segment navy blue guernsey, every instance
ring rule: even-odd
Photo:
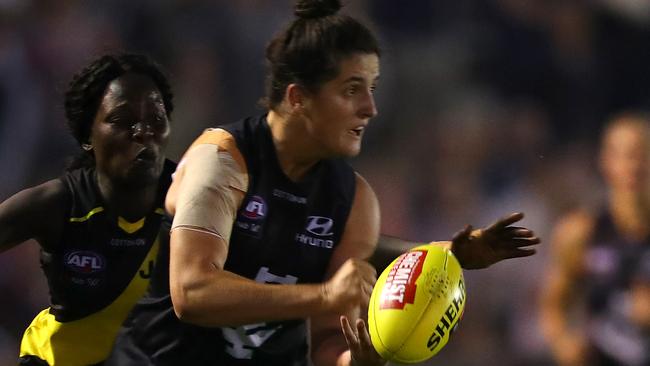
[[[249,179],[249,185],[234,222],[225,269],[261,283],[284,284],[318,283],[323,281],[331,256],[342,236],[355,194],[355,172],[344,160],[323,160],[311,169],[301,182],[293,182],[283,173],[278,161],[270,130],[265,116],[258,116],[221,127],[232,135],[245,161]],[[114,356],[107,365],[134,365],[138,364],[169,365],[184,363],[195,365],[283,365],[308,365],[308,331],[305,319],[255,324],[232,328],[203,328],[181,323],[174,315],[168,289],[168,266],[157,266],[150,287],[150,293],[137,306],[118,340]],[[161,248],[160,254],[168,256],[168,252]],[[142,355],[136,361],[134,354]]]
[[[633,326],[626,313],[625,299],[635,274],[640,268],[642,259],[650,257],[650,238],[636,241],[629,241],[619,233],[608,210],[602,210],[596,221],[592,242],[586,248],[584,281],[586,288],[590,342],[602,359],[597,364],[609,364],[604,360],[608,359],[615,364],[650,365],[650,334],[644,332]],[[638,363],[628,361],[626,356],[620,356],[624,354],[638,354]],[[645,350],[641,355],[637,352],[630,352],[631,348]],[[624,343],[628,349],[621,347]]]
[[[239,149],[245,159],[249,174],[249,187],[234,224],[225,269],[260,282],[289,284],[322,282],[331,256],[343,233],[354,195],[355,181],[354,173],[347,163],[339,160],[323,160],[310,171],[302,182],[297,183],[289,180],[280,168],[270,131],[265,117],[247,119],[224,128],[235,137]],[[304,319],[286,322],[258,324],[237,328],[223,328],[223,339],[226,358],[254,359],[258,356],[278,357],[278,364],[292,351],[296,360],[305,359],[307,333]],[[257,365],[262,363],[249,362],[244,364]]]

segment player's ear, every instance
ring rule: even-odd
[[[306,95],[304,88],[297,84],[293,83],[287,86],[286,94],[285,97],[292,112],[299,112],[303,108]]]

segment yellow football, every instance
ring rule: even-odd
[[[445,346],[462,317],[466,301],[466,293],[462,269],[458,261],[449,249],[430,244],[416,247],[395,259],[380,275],[374,287],[370,301],[368,317],[369,329],[372,343],[377,352],[386,360],[402,363],[418,363],[431,358]]]

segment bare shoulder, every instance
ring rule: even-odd
[[[591,212],[581,209],[569,213],[561,218],[557,223],[554,229],[554,242],[582,242],[586,241],[591,237],[595,223],[595,216]]]
[[[0,205],[0,213],[4,213],[8,211],[12,213],[27,211],[32,213],[41,212],[56,212],[65,210],[68,198],[68,190],[60,179],[53,179],[36,186],[22,190],[9,198]]]
[[[248,188],[248,172],[244,157],[238,148],[234,137],[228,132],[222,129],[208,129],[194,141],[185,153],[178,165],[166,197],[165,204],[166,210],[174,216],[176,211],[177,201],[181,191],[181,186],[188,187],[209,187],[213,185],[218,185],[218,182],[224,183],[231,188],[237,191],[241,199]]]
[[[33,187],[34,195],[34,199],[39,201],[43,204],[52,207],[52,205],[57,206],[61,205],[64,206],[69,196],[68,190],[64,182],[60,179],[52,179],[40,185]]]
[[[29,239],[37,239],[41,244],[52,243],[62,229],[63,221],[68,204],[69,196],[68,190],[60,179],[53,179],[42,184],[20,191],[0,204],[0,225],[3,229],[0,235],[0,247],[9,247]]]
[[[584,210],[576,210],[566,215],[559,220],[554,229],[553,233],[551,246],[552,254],[555,259],[553,262],[558,266],[565,268],[568,271],[579,271],[582,266],[585,249],[593,234],[595,223],[595,216],[591,212]]]

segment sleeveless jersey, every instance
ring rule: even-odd
[[[41,264],[49,285],[51,306],[37,315],[25,332],[21,345],[20,357],[36,357],[52,365],[91,365],[103,361],[108,355],[120,326],[137,300],[146,290],[158,250],[161,222],[170,220],[165,216],[163,205],[175,164],[167,160],[159,184],[154,211],[136,222],[130,222],[108,211],[104,206],[96,180],[95,170],[91,168],[79,169],[66,173],[61,179],[68,191],[69,209],[62,235],[57,245],[51,249],[41,249]]]
[[[264,283],[279,283],[286,284],[322,282],[332,252],[341,238],[354,196],[355,179],[353,170],[344,162],[335,160],[324,160],[313,168],[301,183],[295,183],[288,179],[281,169],[276,155],[269,128],[264,117],[225,127],[234,136],[245,160],[249,171],[249,187],[234,224],[229,253],[225,269]],[[223,355],[229,365],[235,359],[252,361],[241,364],[254,365],[269,363],[288,364],[290,359],[306,360],[307,346],[307,331],[304,319],[286,322],[255,324],[237,328],[222,328],[222,339],[225,349]]]
[[[650,238],[636,242],[627,241],[617,230],[609,213],[604,209],[597,219],[592,241],[586,249],[584,282],[586,289],[589,339],[600,358],[598,365],[650,365],[650,334],[646,334],[631,323],[627,314],[630,284],[635,273],[639,271],[642,259],[650,254]]]
[[[322,160],[298,183],[289,180],[280,168],[272,138],[265,116],[246,119],[222,128],[232,135],[245,161],[249,177],[249,185],[234,222],[225,269],[261,283],[284,284],[313,283],[322,282],[333,251],[341,239],[355,194],[355,174],[351,167],[342,160]],[[234,328],[204,328],[182,323],[175,316],[169,295],[168,266],[158,266],[151,283],[149,294],[138,303],[117,340],[116,348],[106,365],[173,365],[181,364],[204,365],[308,365],[308,331],[305,319],[248,325]],[[168,260],[168,248],[159,252],[167,257],[159,260]]]

